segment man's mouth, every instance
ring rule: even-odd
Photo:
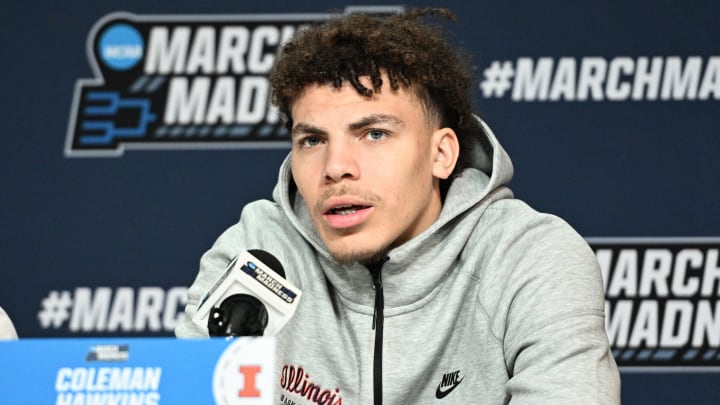
[[[331,208],[328,212],[328,214],[335,215],[347,215],[352,214],[360,210],[368,208],[368,206],[356,205],[342,205],[344,206],[339,206]]]
[[[340,203],[337,205],[332,206],[324,212],[323,217],[326,225],[334,229],[349,229],[361,225],[367,220],[374,210],[373,205],[366,205],[346,203]]]

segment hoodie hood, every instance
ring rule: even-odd
[[[429,293],[428,288],[432,288],[445,276],[443,271],[427,272],[427,262],[439,269],[451,268],[469,235],[478,219],[463,221],[470,210],[477,216],[493,201],[512,197],[512,192],[505,186],[512,179],[513,167],[509,157],[485,122],[478,118],[478,133],[470,135],[474,141],[468,153],[470,165],[452,178],[439,217],[433,224],[410,240],[388,252],[389,259],[383,267],[383,280],[386,293],[386,308],[411,305]],[[292,177],[290,163],[292,157],[290,153],[281,165],[278,182],[273,191],[273,197],[297,231],[319,252],[322,258],[321,263],[326,277],[337,288],[339,293],[350,301],[362,305],[372,305],[373,292],[368,288],[370,281],[369,273],[361,263],[343,267],[334,260],[315,230],[309,213]],[[393,294],[394,287],[410,293]],[[423,271],[412,271],[416,267],[422,267]],[[466,227],[461,222],[468,222]]]

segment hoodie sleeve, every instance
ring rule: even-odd
[[[533,220],[524,222],[525,229],[519,230],[504,252],[511,269],[500,301],[504,302],[497,316],[495,324],[504,348],[509,378],[505,388],[511,404],[620,404],[620,378],[605,331],[604,310],[604,291],[600,270],[595,256],[585,241],[568,224],[556,217],[540,214]]]

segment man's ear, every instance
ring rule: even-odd
[[[453,129],[449,128],[441,128],[434,131],[432,135],[433,156],[433,168],[432,173],[435,178],[443,179],[447,179],[453,171],[457,162],[459,155],[459,141],[457,135]]]

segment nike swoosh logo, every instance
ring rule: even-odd
[[[435,395],[437,399],[441,399],[448,395],[450,393],[463,381],[464,377],[461,379],[456,383],[448,388],[449,389],[443,390],[441,388],[441,384],[437,387]]]

